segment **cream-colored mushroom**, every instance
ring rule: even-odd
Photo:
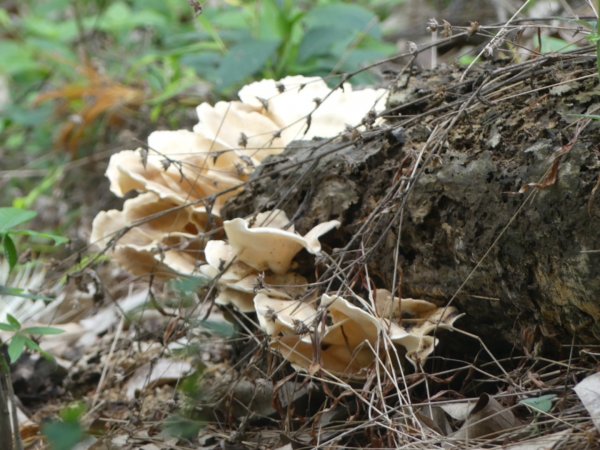
[[[90,241],[98,247],[103,248],[114,240],[114,258],[128,270],[136,274],[146,274],[152,272],[165,275],[176,273],[190,274],[195,272],[197,263],[202,260],[202,251],[209,222],[208,214],[197,209],[182,207],[168,200],[160,199],[152,193],[146,193],[125,201],[122,211],[112,210],[99,213],[93,221]]]
[[[229,244],[221,240],[212,240],[207,242],[204,251],[206,263],[199,268],[200,273],[208,278],[217,280],[218,291],[214,303],[224,306],[232,305],[238,310],[243,313],[247,313],[254,312],[253,294],[235,289],[229,288],[229,284],[236,283],[253,273],[254,269],[244,263],[237,261],[235,252]]]
[[[231,164],[236,166],[246,173],[251,173],[256,166],[269,155],[281,153],[286,145],[279,136],[280,127],[258,109],[240,102],[219,102],[213,106],[205,103],[198,106],[197,111],[199,122],[194,128],[194,132],[210,141],[212,145],[207,149],[212,153],[219,152],[218,159],[223,154],[229,153],[229,160],[236,156],[236,161]]]
[[[288,299],[299,297],[305,293],[308,285],[307,280],[300,275],[292,272],[283,274],[259,273],[254,269],[246,264],[236,259],[237,253],[226,241],[208,241],[205,251],[206,264],[200,267],[200,273],[209,278],[217,279],[218,291],[215,302],[221,305],[231,305],[242,312],[254,312],[253,298],[256,293],[260,292],[273,297]]]
[[[254,298],[254,305],[261,328],[268,334],[272,336],[289,335],[300,335],[305,334],[313,327],[313,323],[317,316],[316,308],[310,303],[294,300],[283,300],[279,298],[274,298],[262,293],[258,293]]]
[[[293,223],[291,223],[285,212],[282,210],[276,209],[258,213],[251,221],[251,227],[270,227],[289,231],[293,233],[295,229]]]
[[[454,322],[460,317],[455,307],[439,307],[432,303],[425,300],[417,299],[392,297],[391,293],[384,289],[377,289],[375,303],[378,314],[383,317],[395,321],[412,334],[421,336],[428,334],[437,327],[451,327]]]
[[[207,276],[215,277],[220,274],[220,280],[223,282],[236,282],[254,272],[253,268],[237,260],[237,255],[234,249],[227,242],[220,240],[211,240],[207,242],[204,250],[207,266],[201,266]]]
[[[144,157],[141,152],[128,150],[117,153],[111,157],[106,173],[111,183],[111,189],[117,196],[123,196],[134,190],[141,192],[149,191],[154,193],[162,199],[170,200],[180,204],[192,203],[229,190],[216,198],[216,212],[225,201],[236,193],[235,188],[245,180],[245,176],[236,169],[236,165],[241,160],[235,155],[224,154],[216,159],[217,153],[210,153],[211,141],[187,130],[153,132],[148,138],[149,148]]]
[[[367,340],[374,344],[376,343],[379,331],[383,324],[380,320],[361,308],[354,305],[344,298],[339,296],[331,296],[324,293],[321,298],[321,306],[327,309],[332,319],[332,325],[324,337],[324,341],[331,344],[340,345],[346,344],[351,348],[355,348]]]
[[[240,261],[244,262],[259,271],[270,270],[277,274],[283,274],[289,270],[293,258],[304,248],[311,254],[319,254],[321,247],[318,238],[333,229],[339,227],[340,222],[335,220],[320,224],[314,228],[303,237],[296,233],[272,227],[264,227],[260,226],[251,228],[247,219],[236,218],[232,220],[224,222],[224,227],[229,243],[235,250]]]
[[[406,357],[414,365],[422,364],[432,352],[437,344],[438,340],[428,335],[437,328],[451,328],[453,324],[460,316],[455,307],[438,307],[434,304],[425,300],[393,297],[389,291],[384,289],[377,289],[375,297],[375,304],[378,315],[389,324],[388,334],[391,341],[403,346],[406,350]]]
[[[321,298],[321,307],[325,309],[331,321],[330,325],[315,331],[314,327],[310,329],[310,333],[292,333],[289,326],[285,334],[276,328],[268,330],[271,335],[278,331],[283,335],[273,338],[271,346],[298,369],[311,371],[317,368],[337,376],[350,379],[361,379],[368,375],[370,369],[374,367],[378,357],[380,339],[389,339],[390,342],[405,348],[407,360],[417,367],[424,362],[434,349],[437,342],[436,338],[428,335],[435,325],[433,321],[441,318],[443,326],[450,327],[457,316],[454,310],[450,309],[445,313],[434,305],[422,300],[407,301],[407,310],[411,311],[413,321],[418,314],[419,325],[411,324],[409,331],[404,327],[390,304],[387,318],[378,317],[339,296],[324,294]],[[382,290],[376,303],[378,313],[386,306],[384,301],[391,300],[391,294],[386,300],[386,291]],[[294,314],[287,314],[286,318],[288,323],[294,318]]]
[[[299,274],[291,273],[287,273],[282,275],[253,273],[239,280],[227,280],[219,279],[218,284],[218,293],[215,300],[216,303],[222,305],[232,305],[240,311],[245,313],[254,312],[253,298],[257,292],[274,298],[285,299],[293,299],[299,297],[305,293],[308,284],[306,279]]]
[[[372,350],[366,345],[351,350],[348,346],[340,346],[324,344],[319,344],[318,357],[314,355],[315,344],[309,341],[306,337],[302,338],[296,335],[285,335],[272,340],[271,347],[278,352],[298,370],[305,371],[311,373],[319,369],[326,373],[345,379],[356,380],[364,379],[368,374],[374,360]]]
[[[380,112],[384,110],[387,97],[387,90],[366,89],[354,91],[349,83],[344,83],[343,87],[332,91],[320,77],[290,76],[278,81],[272,80],[263,80],[244,86],[239,92],[239,97],[243,102],[256,108],[262,108],[263,113],[282,129],[282,138],[286,143],[302,139],[308,140],[317,137],[333,137],[344,131],[346,126],[358,126],[369,111]],[[310,128],[307,117],[310,113]]]
[[[215,303],[222,306],[232,306],[242,313],[251,313],[255,312],[254,298],[254,294],[240,291],[222,286],[219,289],[215,299]]]
[[[238,281],[227,283],[227,287],[241,292],[250,293],[261,292],[269,296],[284,299],[293,299],[301,296],[307,291],[308,282],[304,277],[293,272],[289,272],[284,274],[273,274],[269,273],[253,274],[249,275]]]
[[[271,346],[298,369],[309,371],[317,368],[336,376],[351,379],[363,378],[374,365],[378,331],[380,324],[376,318],[350,303],[342,297],[325,295],[321,296],[321,306],[329,313],[332,323],[329,327],[315,326],[315,319],[317,312],[314,308],[300,309],[295,302],[277,300],[263,295],[256,295],[255,300],[260,325],[267,333],[273,336]]]

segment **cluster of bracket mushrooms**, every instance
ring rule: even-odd
[[[437,341],[430,333],[438,326],[450,327],[458,315],[453,308],[439,308],[425,300],[397,299],[387,290],[375,290],[367,301],[355,295],[351,300],[335,295],[309,293],[309,281],[294,271],[294,258],[302,249],[315,256],[321,252],[319,237],[341,225],[338,221],[323,222],[303,236],[297,233],[283,211],[265,211],[251,217],[223,221],[220,217],[221,208],[227,200],[238,193],[253,171],[267,156],[279,153],[293,140],[336,137],[348,127],[359,126],[368,112],[384,110],[386,91],[369,89],[354,91],[349,84],[331,91],[322,79],[293,76],[279,81],[265,80],[245,86],[239,93],[240,101],[220,102],[213,106],[203,102],[197,109],[199,121],[193,130],[155,131],[148,137],[148,149],[122,151],[112,156],[107,170],[111,191],[121,197],[136,191],[138,195],[125,201],[123,209],[100,212],[94,220],[91,241],[102,248],[109,248],[115,260],[132,273],[170,276],[185,275],[208,277],[216,283],[216,304],[232,306],[242,313],[256,313],[260,327],[271,337],[271,346],[298,369],[312,371],[316,368],[335,376],[351,379],[363,378],[381,356],[384,341],[404,351],[408,360],[417,366],[433,351]]]

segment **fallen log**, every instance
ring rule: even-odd
[[[600,94],[593,50],[586,49],[570,54],[545,56],[519,65],[490,65],[467,72],[447,66],[430,72],[401,73],[392,89],[384,124],[368,119],[363,130],[351,130],[336,139],[293,143],[283,154],[269,158],[255,173],[247,189],[225,207],[224,216],[232,218],[272,208],[283,208],[302,234],[320,222],[337,219],[344,225],[325,239],[333,257],[322,276],[334,288],[366,289],[366,283],[395,290],[402,296],[428,299],[440,305],[452,304],[467,314],[458,326],[481,337],[483,341],[505,347],[507,342],[531,352],[543,344],[595,344],[600,338],[600,194],[600,121],[589,118],[600,109]]]

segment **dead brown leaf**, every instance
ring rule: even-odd
[[[119,125],[132,110],[142,105],[146,97],[145,93],[140,89],[122,84],[101,73],[90,62],[84,62],[82,66],[76,69],[82,76],[83,82],[69,84],[57,89],[46,92],[37,97],[36,103],[40,104],[49,101],[58,101],[57,109],[62,114],[70,114],[74,120],[69,120],[61,127],[56,142],[57,146],[68,149],[72,156],[76,155],[82,140],[92,127],[104,119],[111,125]]]

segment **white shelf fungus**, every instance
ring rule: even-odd
[[[300,337],[299,332],[300,334],[305,327],[307,331],[314,321],[317,315],[317,311],[315,307],[306,302],[291,300],[283,300],[278,298],[274,298],[262,293],[258,293],[254,298],[254,305],[261,328],[268,334],[274,336],[292,335]]]
[[[111,157],[106,174],[110,181],[111,191],[121,197],[132,191],[145,192],[152,192],[162,199],[166,199],[182,204],[190,204],[231,189],[231,191],[217,198],[216,211],[229,198],[235,194],[234,188],[240,185],[242,179],[230,162],[230,156],[223,153],[223,158],[215,160],[216,154],[207,151],[211,141],[202,139],[194,133],[185,130],[152,132],[148,140],[150,149],[145,158],[137,151],[122,151]]]
[[[235,219],[235,223],[243,223],[242,230],[226,221],[224,227],[228,241],[209,241],[204,251],[207,264],[200,267],[200,273],[217,280],[219,291],[215,301],[222,305],[232,305],[242,312],[254,311],[253,298],[258,291],[280,299],[289,299],[302,296],[306,291],[308,283],[304,277],[288,270],[295,255],[303,248],[309,248],[314,253],[320,251],[319,236],[340,224],[336,221],[331,221],[327,227],[317,226],[317,232],[310,233],[309,240],[291,231],[284,231],[280,229],[288,224],[289,220],[283,211],[275,210],[259,214],[253,219],[254,227],[250,227],[250,219]]]
[[[370,110],[377,112],[383,111],[387,97],[387,91],[383,89],[367,89],[354,91],[349,83],[344,83],[342,88],[332,91],[320,77],[289,76],[280,81],[264,80],[252,83],[239,90],[239,98],[245,103],[254,107],[268,117],[282,129],[281,135],[286,142],[302,139],[311,139],[315,137],[332,137],[344,131],[347,126],[358,126]],[[308,121],[307,115],[310,115],[310,126],[307,131]]]
[[[155,131],[149,135],[147,150],[125,150],[112,156],[106,172],[112,192],[121,197],[137,191],[138,196],[125,201],[122,210],[101,211],[94,220],[91,241],[101,248],[109,246],[118,262],[133,274],[198,274],[216,280],[216,303],[231,306],[243,313],[256,313],[260,327],[271,337],[271,346],[298,369],[312,372],[320,370],[347,379],[363,379],[378,361],[385,361],[384,344],[404,347],[407,359],[417,367],[433,350],[438,341],[430,334],[438,327],[451,327],[458,316],[454,307],[442,308],[422,300],[393,298],[387,290],[377,290],[371,303],[361,300],[360,305],[373,305],[370,309],[357,306],[341,296],[324,294],[319,298],[308,294],[308,280],[292,271],[293,259],[303,249],[316,256],[321,252],[320,237],[341,225],[335,220],[319,224],[303,236],[296,232],[283,211],[275,210],[258,214],[252,219],[236,218],[222,223],[227,240],[206,240],[221,226],[220,211],[225,202],[237,193],[252,172],[267,156],[280,153],[292,140],[335,137],[349,126],[359,126],[369,111],[380,112],[384,109],[387,91],[368,89],[354,92],[350,85],[331,91],[322,79],[293,76],[279,81],[265,80],[247,85],[239,91],[240,101],[219,102],[213,106],[203,102],[197,109],[199,121],[193,130]]]
[[[409,362],[416,366],[422,364],[435,347],[437,340],[429,335],[436,327],[451,328],[453,323],[459,316],[454,308],[440,308],[431,303],[422,300],[404,299],[394,299],[397,305],[396,311],[402,311],[402,315],[385,318],[374,315],[351,303],[343,297],[323,294],[321,298],[320,309],[327,315],[329,324],[325,326],[320,326],[322,322],[315,319],[319,317],[318,309],[300,302],[274,300],[262,294],[254,299],[259,322],[263,330],[272,336],[271,346],[298,369],[310,372],[317,368],[336,376],[351,379],[360,379],[365,377],[374,366],[378,358],[383,358],[383,354],[380,350],[384,340],[404,348]],[[388,291],[377,290],[381,297],[392,297]],[[405,322],[402,318],[405,314],[411,318]]]
[[[249,84],[239,91],[240,101],[220,102],[214,105],[203,103],[197,107],[199,122],[192,130],[156,131],[149,135],[147,149],[135,151],[125,150],[112,156],[106,172],[112,192],[121,197],[131,192],[152,193],[156,196],[139,196],[137,202],[171,202],[175,205],[189,205],[193,209],[206,213],[205,205],[210,208],[210,213],[219,216],[221,208],[227,200],[236,194],[252,172],[267,156],[280,153],[292,140],[333,137],[344,131],[346,126],[358,126],[369,111],[380,112],[384,109],[387,91],[368,89],[354,91],[349,84],[344,84],[343,89],[330,90],[322,79],[314,77],[291,76],[278,81],[265,80]],[[124,242],[115,247],[115,255],[118,262],[137,274],[166,269],[188,274],[196,264],[189,259],[190,252],[175,245],[160,249],[169,239],[154,238],[140,245]],[[118,228],[107,224],[112,220],[121,227],[132,225],[125,210],[120,214],[116,211],[102,212],[94,222],[91,242],[102,247]],[[314,247],[310,236],[305,236],[306,242],[299,244],[310,251]],[[162,228],[164,235],[178,232],[177,228]],[[157,258],[154,251],[162,251],[166,258]],[[310,128],[306,134],[307,114],[310,114]],[[202,262],[202,252],[196,252],[194,257]],[[279,271],[284,271],[280,262],[274,262]],[[233,227],[242,225],[234,222]]]
[[[315,255],[319,253],[321,248],[318,238],[329,231],[340,226],[340,222],[335,220],[320,224],[307,233],[304,237],[292,231],[283,230],[275,227],[250,227],[248,221],[240,218],[224,222],[224,228],[231,246],[235,249],[239,260],[259,271],[270,270],[275,273],[282,274],[289,270],[293,258],[304,248],[310,253]]]
[[[91,241],[102,247],[108,246],[114,238],[113,256],[115,260],[133,274],[140,275],[151,273],[166,275],[175,273],[190,274],[195,271],[197,262],[203,252],[205,241],[204,233],[208,227],[209,217],[205,212],[189,207],[183,207],[169,200],[161,199],[152,193],[146,193],[125,201],[122,211],[114,210],[100,212],[93,221]]]

